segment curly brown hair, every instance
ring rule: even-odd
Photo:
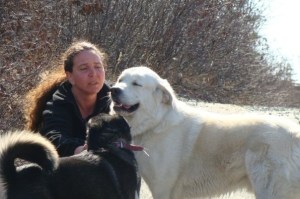
[[[46,102],[50,100],[53,94],[57,89],[62,82],[67,80],[65,72],[73,72],[73,60],[76,55],[85,50],[89,50],[93,51],[101,57],[102,63],[105,68],[107,67],[107,62],[106,64],[107,57],[106,53],[101,49],[95,45],[87,41],[74,41],[69,47],[66,51],[62,54],[60,62],[54,69],[47,74],[45,76],[35,87],[25,94],[24,109],[23,111],[25,120],[26,121],[25,128],[32,131],[37,132],[40,130],[43,118],[42,113],[45,108]]]

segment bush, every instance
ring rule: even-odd
[[[240,104],[278,106],[299,106],[299,92],[291,80],[291,70],[288,64],[282,63],[270,64],[265,55],[267,50],[257,51],[257,46],[268,47],[256,32],[263,19],[253,3],[248,0],[159,0],[155,1],[143,0],[78,0],[58,1],[43,0],[39,1],[17,0],[0,1],[0,51],[1,55],[0,66],[1,77],[0,82],[0,112],[1,116],[0,129],[5,129],[13,127],[18,128],[23,126],[22,105],[24,93],[34,86],[41,78],[42,74],[53,67],[61,52],[75,39],[87,39],[97,44],[106,50],[109,55],[107,77],[113,82],[123,69],[136,65],[147,65],[169,80],[179,95],[184,97],[213,102]]]

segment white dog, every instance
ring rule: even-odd
[[[254,115],[240,115],[208,113],[194,107],[189,107],[177,99],[169,83],[147,67],[133,67],[123,71],[111,91],[112,104],[115,112],[125,117],[131,128],[135,143],[143,146],[147,149],[149,157],[142,153],[136,154],[142,176],[148,185],[155,199],[177,199],[197,197],[211,197],[220,195],[243,188],[253,191],[257,199],[300,199],[300,127],[296,124],[271,117],[265,117]]]

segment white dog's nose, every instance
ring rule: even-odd
[[[116,96],[121,95],[119,94],[123,91],[119,88],[117,87],[113,87],[110,89],[111,93],[112,96]]]

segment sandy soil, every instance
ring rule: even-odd
[[[204,199],[255,199],[253,195],[254,194],[249,193],[245,191],[241,190],[231,194],[227,194],[223,196],[219,197],[207,198]],[[140,198],[143,199],[153,199],[150,191],[147,185],[143,180],[142,182],[141,193]]]
[[[188,101],[188,103],[194,106],[200,107],[206,110],[219,112],[224,113],[235,113],[256,112],[262,114],[272,115],[276,115],[282,117],[287,117],[293,120],[298,123],[300,123],[300,109],[293,109],[278,107],[263,107],[243,106],[239,106],[227,104],[207,103],[192,101]],[[255,199],[254,195],[243,190],[238,190],[237,192],[229,194],[223,195],[225,196],[210,198],[211,199]],[[142,181],[141,195],[141,199],[152,199],[152,197],[151,193],[148,188],[148,187],[144,181]]]

